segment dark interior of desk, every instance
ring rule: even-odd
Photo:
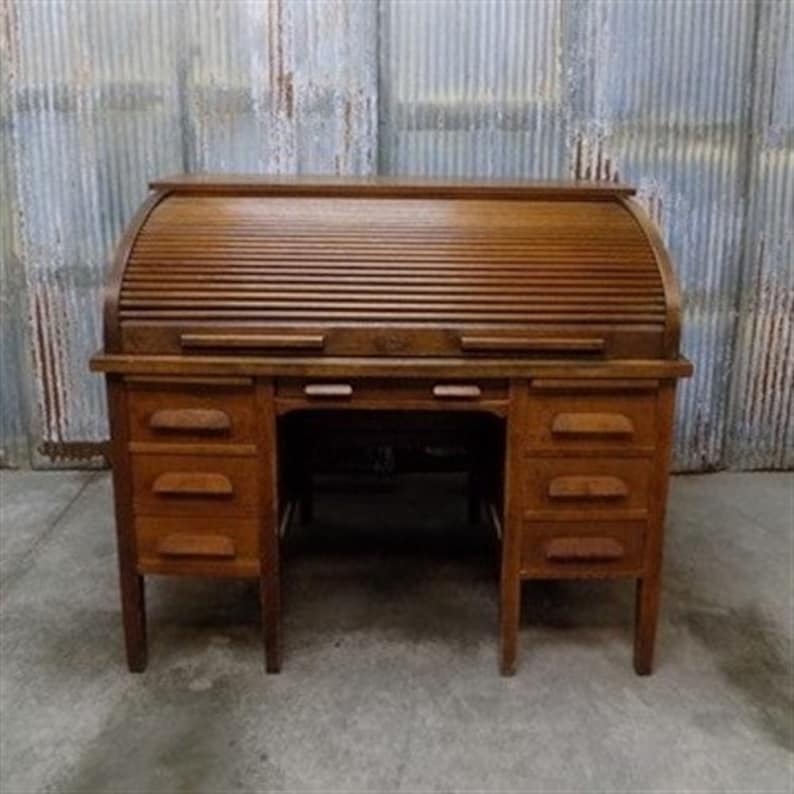
[[[479,553],[492,548],[503,501],[505,420],[490,413],[473,411],[408,411],[319,409],[290,412],[279,419],[280,502],[291,507],[286,540],[290,550],[333,552],[340,551],[393,549],[444,554]]]

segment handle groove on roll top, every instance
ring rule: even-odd
[[[231,430],[231,420],[227,412],[217,409],[189,409],[161,409],[154,412],[149,421],[149,426],[152,430],[163,431],[187,431],[213,433],[221,433]]]
[[[560,413],[555,416],[552,423],[552,434],[562,436],[611,436],[630,437],[634,435],[634,425],[630,418],[622,414],[610,413]]]
[[[183,348],[215,348],[236,349],[323,350],[325,342],[325,335],[302,334],[197,334],[188,333],[180,335],[180,343]]]
[[[433,397],[440,399],[478,399],[482,396],[482,392],[479,386],[471,384],[438,384],[433,387]]]
[[[236,549],[233,541],[230,537],[223,535],[196,535],[178,533],[168,535],[157,542],[157,553],[162,556],[179,557],[207,557],[232,558],[236,556]]]
[[[304,388],[304,394],[309,397],[314,398],[324,398],[328,399],[335,398],[348,398],[352,396],[353,392],[353,387],[349,384],[328,384],[320,383],[318,384],[307,384]]]
[[[569,475],[554,477],[548,485],[548,496],[552,499],[599,499],[603,498],[616,499],[625,498],[629,493],[629,489],[625,481],[617,477],[611,476],[594,476]]]
[[[232,497],[233,493],[233,486],[228,477],[219,473],[165,472],[157,477],[153,484],[152,489],[154,493],[164,496],[206,496],[222,498]]]
[[[625,550],[622,544],[614,538],[604,537],[570,537],[568,538],[555,538],[544,544],[544,552],[546,559],[552,562],[603,562],[619,560],[625,556]]]
[[[599,353],[605,350],[605,340],[601,338],[541,338],[501,336],[465,336],[461,336],[461,349],[467,352],[536,352]]]

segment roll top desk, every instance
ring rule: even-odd
[[[515,672],[522,580],[621,577],[637,580],[634,667],[640,675],[651,672],[659,599],[663,536],[676,381],[692,372],[679,353],[681,299],[663,241],[626,186],[601,183],[453,183],[388,180],[288,179],[193,175],[157,181],[118,247],[106,294],[104,350],[92,359],[92,369],[106,373],[124,630],[129,668],[139,672],[147,665],[143,577],[154,574],[257,578],[260,583],[266,668],[275,673],[281,664],[280,537],[288,512],[279,418],[310,410],[331,426],[345,412],[423,412],[438,417],[484,412],[502,423],[504,441],[490,463],[488,497],[501,540],[500,603],[500,668],[505,675]]]

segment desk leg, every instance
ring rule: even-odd
[[[505,483],[500,594],[500,630],[501,634],[500,667],[502,675],[511,677],[516,671],[517,648],[520,619],[521,573],[521,553],[520,544],[523,528],[523,511],[522,507],[524,452],[526,445],[526,418],[528,394],[528,381],[511,381],[510,392],[510,407],[507,419],[504,479]]]
[[[260,600],[266,672],[277,673],[281,670],[282,650],[282,610],[281,599],[278,488],[277,434],[273,386],[271,380],[259,380],[256,386],[256,400],[259,418],[260,504]]]
[[[649,675],[652,671],[661,593],[661,577],[665,515],[669,484],[669,470],[673,440],[673,424],[675,401],[675,381],[662,383],[657,394],[657,423],[656,456],[654,462],[653,486],[650,493],[650,518],[646,543],[645,574],[637,581],[636,590],[634,653],[634,668],[638,675]]]
[[[127,664],[130,672],[143,672],[147,664],[146,615],[145,610],[144,578],[133,571],[122,571],[120,575],[121,585],[122,609]]]
[[[500,607],[500,629],[501,633],[500,650],[500,671],[503,676],[513,676],[516,670],[518,633],[520,621],[520,605],[521,583],[520,577],[514,575],[507,564],[503,563],[501,578]]]
[[[260,596],[263,630],[266,673],[277,673],[281,671],[282,657],[281,605],[280,578],[277,571],[267,570],[260,579]]]
[[[115,516],[122,614],[127,663],[130,672],[141,672],[146,668],[147,660],[146,621],[143,577],[138,574],[136,564],[137,557],[132,508],[132,481],[128,442],[129,438],[127,392],[120,377],[111,375],[106,378],[111,437],[109,455],[113,478]]]
[[[658,576],[652,576],[645,578],[637,579],[636,590],[634,653],[634,667],[637,675],[649,675],[652,671],[656,632],[657,628],[660,597],[660,580]]]

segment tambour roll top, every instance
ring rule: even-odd
[[[660,238],[627,187],[608,184],[485,184],[403,183],[392,180],[262,180],[222,177],[182,177],[158,182],[121,245],[106,303],[106,353],[459,357],[615,359],[674,359],[678,357],[679,300],[676,285]]]

